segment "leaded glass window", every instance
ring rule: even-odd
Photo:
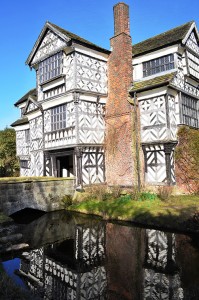
[[[39,64],[39,79],[40,83],[44,83],[44,82],[56,77],[62,73],[62,66],[61,68],[62,62],[62,52],[59,52],[47,58]]]
[[[143,77],[151,76],[151,75],[162,72],[172,69],[174,69],[174,54],[170,54],[165,56],[164,56],[145,62],[143,62]]]
[[[62,105],[55,107],[51,109],[51,130],[53,131],[60,130],[66,128],[66,105]]]
[[[29,169],[30,168],[29,165],[29,161],[27,160],[20,160],[20,167],[25,169]]]
[[[25,132],[25,141],[27,144],[30,140],[30,129],[26,129]]]
[[[182,121],[181,119],[182,124],[184,124],[192,127],[199,128],[199,111],[198,104],[199,106],[198,100],[194,98],[184,94],[183,93],[181,98],[182,108]]]

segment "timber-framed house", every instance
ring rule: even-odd
[[[65,177],[76,176],[77,180],[77,185],[87,184],[97,182],[104,182],[105,178],[104,169],[104,153],[103,149],[104,133],[104,106],[106,102],[107,94],[107,62],[109,51],[99,47],[47,21],[26,62],[31,68],[35,69],[36,75],[36,88],[30,91],[18,101],[14,105],[21,109],[21,118],[11,125],[16,128],[17,150],[17,154],[20,159],[20,164],[21,176],[50,176]]]
[[[105,182],[111,185],[133,186],[136,180],[135,172],[137,168],[135,160],[131,155],[132,145],[132,116],[135,110],[131,104],[130,97],[137,102],[139,109],[139,146],[142,152],[138,156],[143,161],[144,171],[140,168],[141,177],[147,184],[158,185],[168,185],[175,184],[175,174],[174,151],[178,141],[177,134],[178,127],[183,124],[197,129],[199,125],[199,36],[196,24],[192,21],[142,42],[132,46],[130,34],[128,6],[124,3],[119,3],[114,6],[114,36],[111,40],[111,51],[102,48],[84,39],[49,22],[45,24],[26,62],[29,67],[34,69],[36,73],[36,88],[30,91],[14,104],[21,110],[21,118],[12,124],[16,131],[17,149],[17,154],[20,160],[20,176],[76,176],[76,186]],[[115,147],[109,147],[110,142],[115,143]]]

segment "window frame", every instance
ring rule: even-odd
[[[51,108],[51,131],[56,131],[61,130],[66,128],[66,104],[62,104],[64,105],[61,105]]]
[[[144,79],[146,77],[152,76],[159,73],[174,69],[175,67],[175,54],[173,53],[171,53],[160,57],[149,60],[142,63],[143,69],[143,75]]]
[[[38,71],[39,79],[39,83],[42,84],[56,78],[62,74],[62,61],[63,53],[64,52],[60,51],[48,57],[39,63]]]
[[[26,169],[30,169],[29,165],[28,164],[29,161],[27,160],[20,160],[20,168]]]
[[[199,100],[195,98],[184,93],[181,93],[181,104],[180,102],[181,108],[181,124],[188,125],[186,126],[192,127],[198,129],[199,127]]]

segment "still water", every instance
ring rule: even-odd
[[[152,229],[140,228],[124,224],[105,222],[100,219],[77,214],[60,211],[46,214],[29,223],[25,220],[17,223],[15,228],[9,229],[14,240],[0,248],[1,267],[13,280],[16,284],[31,292],[36,299],[57,300],[83,300],[96,299],[125,300],[158,299],[171,300],[184,299],[199,299],[199,247],[198,236],[179,234]]]

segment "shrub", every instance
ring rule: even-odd
[[[70,195],[65,195],[61,200],[61,202],[64,208],[66,208],[70,206],[71,204],[72,206],[72,196]]]
[[[158,188],[158,197],[162,200],[164,201],[170,199],[168,198],[172,195],[173,189],[173,187],[171,186],[162,186]]]
[[[155,200],[157,198],[156,194],[149,192],[141,192],[139,196],[139,200],[142,201],[150,200],[151,201]]]

